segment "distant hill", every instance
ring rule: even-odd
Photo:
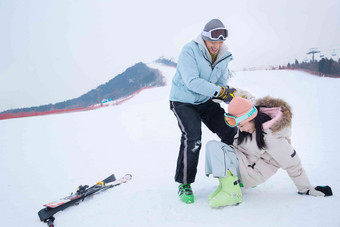
[[[164,86],[165,82],[162,75],[159,70],[150,68],[144,63],[140,62],[129,68],[106,83],[96,88],[77,98],[58,103],[25,108],[21,108],[8,110],[1,113],[0,114],[5,113],[32,112],[36,111],[41,112],[50,111],[58,109],[63,109],[84,108],[100,103],[103,99],[107,99],[116,100],[130,95],[142,88],[149,87],[155,87]]]

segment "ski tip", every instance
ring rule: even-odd
[[[111,175],[105,179],[100,182],[103,182],[104,184],[109,183],[115,181],[116,179],[114,174]]]
[[[132,175],[131,174],[127,174],[123,176],[121,180],[123,183],[124,183],[132,179]]]

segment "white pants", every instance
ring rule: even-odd
[[[227,176],[228,169],[232,174],[240,179],[239,166],[239,162],[235,152],[232,147],[222,142],[211,140],[206,145],[206,151],[205,172],[208,177],[211,173],[215,177],[222,178]]]

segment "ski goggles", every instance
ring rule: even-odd
[[[227,40],[226,39],[228,35],[228,30],[224,28],[216,28],[214,29],[213,29],[207,32],[205,31],[202,32],[202,35],[211,39],[212,40],[216,41],[220,39],[221,37],[223,40]]]
[[[241,122],[252,116],[252,115],[256,113],[257,110],[255,106],[253,106],[251,110],[245,114],[239,117],[234,116],[227,113],[224,114],[224,118],[227,125],[231,127],[236,127]]]

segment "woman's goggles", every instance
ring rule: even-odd
[[[223,28],[217,28],[213,29],[207,32],[205,31],[202,32],[202,35],[211,39],[211,40],[215,40],[216,41],[220,39],[221,38],[223,39],[221,40],[226,40],[227,36],[228,36],[228,32],[227,29]]]
[[[255,112],[256,114],[256,108],[254,105],[253,107],[250,111],[243,115],[239,117],[236,117],[231,115],[227,113],[224,114],[224,118],[227,125],[231,127],[236,127],[241,122],[252,116]]]

